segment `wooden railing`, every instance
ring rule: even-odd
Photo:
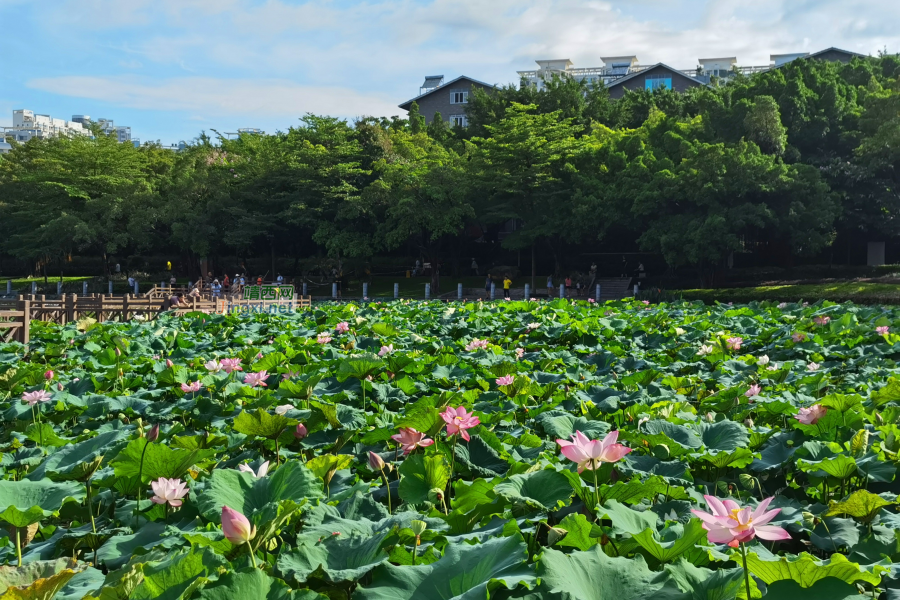
[[[21,296],[16,300],[0,301],[0,342],[18,341],[24,344],[29,342],[28,324],[33,320],[57,323],[63,325],[88,317],[101,321],[124,321],[136,318],[150,321],[163,312],[166,298],[128,295],[121,296],[64,294],[57,298],[48,298],[42,295],[30,296]],[[182,297],[180,305],[168,308],[167,313],[181,315],[193,312],[215,313],[224,314],[230,312],[281,312],[311,307],[311,297],[305,296],[272,300],[216,299],[206,297],[188,297]]]

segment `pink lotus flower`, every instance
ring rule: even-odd
[[[52,380],[54,377],[54,372],[51,370],[47,370],[44,374],[44,379],[48,381]]]
[[[796,343],[798,343],[804,341],[807,337],[805,333],[799,332],[792,335],[792,341]]]
[[[276,407],[274,411],[276,415],[281,415],[281,416],[285,415],[289,411],[295,409],[294,405],[288,404],[283,404],[285,405],[280,405]]]
[[[318,334],[316,342],[320,344],[325,344],[331,342],[333,338],[326,332],[325,332]]]
[[[390,354],[394,352],[394,348],[392,343],[388,345],[383,345],[380,350],[378,354],[379,357],[382,357],[388,354]]]
[[[443,412],[440,415],[447,425],[447,432],[448,436],[460,434],[464,440],[469,441],[470,437],[467,430],[480,424],[480,419],[472,414],[467,412],[465,408],[461,406],[456,408],[449,407]]]
[[[253,477],[258,479],[263,477],[267,474],[269,466],[269,461],[264,461],[255,472],[248,464],[243,463],[239,465],[239,471],[244,472],[250,473]]]
[[[773,498],[767,498],[760,502],[754,511],[749,507],[741,508],[737,503],[729,499],[723,500],[705,494],[704,498],[713,513],[709,513],[695,509],[691,510],[703,523],[703,527],[708,531],[708,540],[714,544],[725,544],[734,548],[757,537],[764,540],[773,541],[790,539],[789,533],[781,527],[767,525],[780,511],[780,509],[766,510]]]
[[[235,371],[243,371],[241,364],[241,359],[237,358],[229,358],[223,359],[221,361],[222,368],[229,374]]]
[[[268,377],[268,374],[266,370],[264,370],[254,373],[248,373],[244,378],[244,383],[250,385],[251,387],[255,387],[259,386],[263,387],[267,387],[265,381]]]
[[[807,366],[807,370],[811,372],[815,372],[816,371],[820,368],[819,364],[814,362],[810,362]]]
[[[200,380],[193,382],[189,384],[181,383],[181,390],[185,393],[194,393],[199,392],[202,386]]]
[[[777,305],[778,310],[779,309],[783,309],[782,310],[787,307],[787,303],[786,302],[782,302]]]
[[[596,301],[592,298],[588,298],[588,302],[591,304],[594,304],[595,302]]]
[[[182,499],[188,492],[185,482],[180,479],[169,479],[162,477],[150,484],[155,495],[150,499],[157,504],[164,504],[168,503],[170,506],[177,507],[182,505]]]
[[[749,388],[743,395],[749,398],[760,395],[761,390],[761,386],[757,384],[752,384]]]
[[[247,543],[256,537],[256,527],[251,525],[248,519],[241,513],[232,509],[227,506],[223,506],[221,516],[222,527],[224,535],[229,542],[236,546]]]
[[[814,318],[814,323],[817,325],[822,326],[827,325],[830,320],[830,317],[826,316],[820,316]]]
[[[473,351],[479,349],[486,349],[488,345],[488,340],[481,340],[475,337],[470,343],[465,346],[466,351]]]
[[[336,326],[336,333],[341,334],[349,332],[349,324],[346,322],[339,322]]]
[[[501,386],[508,386],[513,384],[515,379],[513,375],[506,375],[508,376],[500,377],[495,380],[496,385]]]
[[[618,430],[610,432],[603,440],[591,440],[578,430],[572,437],[572,441],[560,439],[556,440],[564,456],[578,465],[577,469],[580,474],[584,469],[593,470],[599,468],[603,462],[616,462],[633,450],[617,443]]]
[[[298,423],[295,429],[294,433],[294,437],[301,440],[307,437],[308,433],[307,429],[304,424]]]
[[[47,402],[51,399],[51,395],[44,390],[36,390],[38,391],[28,392],[24,393],[22,397],[23,402],[26,402],[29,406],[33,406],[39,403]]]
[[[802,424],[811,425],[817,424],[816,423],[827,414],[827,408],[821,405],[817,404],[807,408],[800,408],[798,414],[793,416]]]
[[[282,375],[284,381],[285,380],[291,379],[300,375],[300,371],[295,371],[289,370]]]
[[[381,456],[369,450],[368,455],[368,461],[369,465],[372,470],[380,471],[384,469],[385,463]]]
[[[221,371],[224,367],[222,363],[217,360],[210,360],[203,365],[209,372],[217,372]]]
[[[425,434],[417,431],[413,428],[400,428],[399,433],[390,437],[401,445],[405,456],[418,447],[426,447],[434,444],[434,440],[425,437]]]
[[[736,351],[740,349],[743,342],[743,339],[740,337],[731,337],[726,340],[726,347],[730,350]]]
[[[521,359],[524,355],[525,351],[522,347],[517,347],[515,351],[517,359]]]
[[[535,330],[541,326],[541,324],[537,322],[532,322],[527,325],[527,328],[532,331]]]
[[[890,327],[888,326],[880,326],[876,327],[876,333],[879,335],[886,335],[889,333]]]

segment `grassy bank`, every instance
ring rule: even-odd
[[[900,285],[883,283],[849,282],[844,281],[827,283],[765,286],[739,288],[697,289],[674,291],[673,294],[680,295],[685,299],[695,300],[743,303],[766,300],[791,302],[802,301],[814,302],[821,299],[837,302],[851,301],[860,304],[900,304]]]

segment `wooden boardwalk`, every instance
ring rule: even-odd
[[[17,341],[26,344],[30,341],[28,324],[34,320],[56,323],[64,325],[88,317],[101,321],[126,321],[131,319],[152,320],[162,313],[165,299],[161,294],[138,296],[126,295],[122,296],[100,295],[79,296],[75,294],[66,294],[51,299],[44,295],[20,296],[15,300],[0,300],[0,342]],[[181,304],[168,310],[168,314],[181,315],[196,312],[211,314],[262,312],[281,312],[311,307],[311,297],[295,296],[291,298],[280,298],[276,300],[246,300],[235,298],[183,297]]]

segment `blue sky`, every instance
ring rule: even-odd
[[[131,125],[133,137],[167,143],[193,139],[202,130],[234,131],[240,127],[258,127],[270,132],[294,125],[307,112],[345,117],[404,114],[396,105],[416,95],[425,75],[443,74],[449,79],[462,74],[491,83],[515,83],[517,70],[533,69],[535,59],[568,58],[581,67],[599,66],[601,56],[636,54],[644,65],[662,61],[679,68],[693,68],[700,57],[738,56],[739,64],[767,65],[769,54],[814,51],[833,46],[868,54],[885,47],[892,52],[900,52],[900,2],[884,0],[855,1],[811,0],[631,0],[627,2],[556,0],[312,0],[0,0],[0,125],[9,125],[14,107],[69,119],[74,113],[109,118],[121,125]]]

